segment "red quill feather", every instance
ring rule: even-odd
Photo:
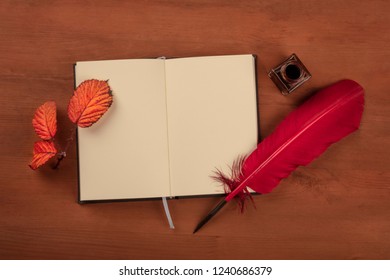
[[[230,177],[217,171],[214,178],[225,186],[225,190],[228,194],[195,228],[194,233],[209,221],[224,205],[235,197],[238,198],[242,211],[247,197],[251,197],[249,192],[248,187],[259,193],[265,194],[271,192],[282,179],[286,177],[299,166],[308,164],[320,155],[331,145],[358,129],[362,116],[364,104],[364,90],[359,84],[351,80],[343,80],[328,87],[318,92],[297,109],[288,115],[279,125],[272,134],[262,141],[248,157],[237,159],[233,164]]]
[[[359,127],[364,105],[364,90],[359,84],[351,80],[343,80],[320,91],[291,113],[282,121],[272,134],[262,141],[252,153],[243,161],[241,169],[232,173],[237,175],[230,182],[226,182],[226,176],[220,177],[219,181],[225,181],[231,190],[225,199],[227,202],[238,195],[247,194],[247,186],[259,193],[265,194],[270,192],[277,186],[281,179],[285,178],[299,166],[307,165],[325,151],[329,146],[355,131]]]

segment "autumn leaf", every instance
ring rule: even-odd
[[[57,151],[52,141],[39,141],[34,143],[33,156],[33,158],[30,164],[29,163],[30,168],[34,170],[44,164],[51,158],[56,155]]]
[[[68,115],[71,121],[76,124],[80,127],[88,127],[92,125],[99,120],[112,104],[113,98],[110,88],[107,81],[102,81],[94,79],[83,81],[76,89],[74,94],[70,100],[68,107]]]
[[[57,131],[56,107],[56,103],[53,101],[48,101],[36,109],[32,122],[35,131],[40,138],[44,140],[48,140],[53,139]]]

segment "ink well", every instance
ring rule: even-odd
[[[310,73],[297,56],[296,54],[292,54],[289,58],[271,70],[268,75],[278,88],[283,95],[288,95],[312,77]]]

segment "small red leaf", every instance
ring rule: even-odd
[[[33,156],[33,158],[30,164],[29,163],[30,168],[34,170],[44,164],[51,158],[56,155],[57,151],[52,141],[39,141],[34,143]]]
[[[71,121],[81,127],[88,127],[92,125],[99,120],[112,104],[113,98],[110,88],[107,81],[102,81],[94,79],[90,80],[87,80],[81,83],[75,90],[74,94],[70,100],[68,107],[68,115]]]
[[[32,122],[35,131],[40,138],[44,140],[48,140],[53,139],[55,135],[57,130],[56,109],[56,103],[53,101],[48,101],[36,109]]]

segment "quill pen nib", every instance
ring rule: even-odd
[[[193,232],[193,234],[195,233],[207,223],[211,218],[217,214],[217,212],[223,208],[227,202],[224,198],[222,201],[218,203],[218,204],[214,209],[210,211],[206,217],[198,224]]]

